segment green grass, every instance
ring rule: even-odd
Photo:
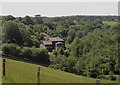
[[[105,24],[113,26],[118,25],[118,22],[112,21],[103,21],[103,24]]]
[[[12,60],[8,59],[6,59],[6,75],[7,76],[3,77],[3,83],[37,83],[37,71],[38,65],[28,63],[17,61]],[[41,74],[40,78],[40,82],[43,83],[95,83],[96,81],[96,79],[86,77],[77,75],[70,73],[64,72],[59,70],[55,70],[47,67],[41,66],[39,67],[41,67],[40,76]],[[102,83],[115,83],[115,81],[101,80]]]
[[[0,85],[2,84],[2,58],[0,56]]]

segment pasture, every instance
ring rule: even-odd
[[[6,75],[7,76],[3,77],[3,83],[37,83],[38,79],[37,81],[37,75],[38,65],[27,63],[19,61],[12,60],[8,59],[6,59]],[[55,70],[47,67],[41,66],[40,65],[41,70],[40,71],[40,83],[94,83],[93,85],[95,84],[96,80],[97,79],[90,78],[83,76],[76,75],[71,73],[64,72],[59,70]],[[101,83],[117,83],[114,81],[104,80],[100,80]]]
[[[103,24],[105,24],[113,26],[118,25],[118,22],[110,21],[103,21]]]
[[[0,56],[0,85],[2,84],[2,58]]]

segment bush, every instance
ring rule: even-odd
[[[117,80],[116,76],[112,76],[111,75],[110,80]]]
[[[108,75],[99,75],[98,79],[99,78],[102,79],[113,80],[117,80],[118,79],[117,76],[113,75],[112,76]]]
[[[21,47],[18,46],[14,44],[9,44],[5,43],[7,44],[3,44],[2,48],[3,54],[16,56],[20,56],[21,51]]]
[[[117,78],[113,75],[113,71],[112,73],[110,70],[108,79],[111,80],[116,80]]]
[[[48,51],[47,50],[42,48],[37,48],[33,47],[31,48],[32,52],[32,58],[33,60],[39,62],[37,63],[42,62],[49,62],[49,58]]]
[[[29,59],[29,60],[37,62],[37,63],[44,62],[44,63],[49,62],[49,58],[48,51],[46,49],[33,47],[32,48],[28,47],[24,47],[22,48],[14,44],[4,44],[2,47],[3,54],[15,56],[16,58],[16,56],[19,57],[23,58],[24,59]]]
[[[24,59],[25,58],[31,59],[32,52],[31,48],[27,47],[23,47],[22,52],[21,50],[21,55]]]

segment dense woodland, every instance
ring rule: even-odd
[[[74,73],[80,75],[88,76],[94,78],[101,78],[113,80],[118,80],[117,75],[119,75],[120,73],[120,69],[119,65],[120,61],[120,57],[118,53],[119,50],[118,45],[119,47],[120,38],[118,34],[119,33],[118,18],[117,16],[73,16],[51,17],[44,17],[38,16],[32,17],[28,16],[22,17],[15,17],[11,15],[7,15],[9,16],[2,16],[1,21],[2,19],[2,33],[3,39],[2,37],[3,43],[2,48],[3,54],[10,55],[29,60],[35,61],[38,63],[44,63],[49,64],[49,67],[72,73]],[[42,40],[46,40],[47,37],[59,37],[65,40],[65,49],[61,48],[57,49],[58,50],[53,50],[52,54],[48,54],[48,53],[47,49],[41,48],[39,47]]]

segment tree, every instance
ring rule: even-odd
[[[79,52],[80,54],[79,49],[82,49],[79,47],[80,41],[78,37],[75,37],[73,43],[72,41],[71,48],[72,48],[71,51],[71,55],[78,57],[80,55]]]
[[[76,34],[76,38],[77,37],[81,38],[83,35],[83,34],[80,29]]]
[[[15,21],[19,23],[22,23],[23,22],[23,18],[21,17],[17,17]]]
[[[97,24],[103,24],[101,20],[100,19],[96,19],[95,22]]]
[[[43,25],[48,27],[48,28],[52,30],[56,28],[55,27],[54,23],[50,22],[44,22],[44,24]]]
[[[23,23],[27,25],[31,25],[29,24],[33,25],[34,23],[32,19],[30,18],[32,17],[26,16],[23,18]]]
[[[69,56],[66,61],[66,65],[65,63],[67,70],[67,72],[76,73],[75,67],[76,61],[77,63],[77,58],[72,56]]]
[[[73,41],[75,37],[75,31],[76,30],[73,29],[69,30],[68,35],[72,40]]]
[[[41,16],[42,15],[35,15],[35,23],[38,24],[43,24],[43,20]]]
[[[66,42],[70,44],[72,41],[72,40],[68,35]]]
[[[16,23],[12,21],[8,21],[4,23],[3,28],[3,32],[4,36],[3,34],[4,39],[3,37],[4,41],[4,42],[11,43],[15,43],[21,45],[23,44],[23,39],[22,34],[19,29],[17,23]]]
[[[7,21],[12,20],[10,21],[17,19],[11,15],[7,15],[9,16],[4,16],[2,17],[4,21]]]
[[[33,46],[33,40],[31,36],[32,32],[31,33],[31,28],[30,27],[23,24],[24,23],[19,23],[18,26],[19,24],[19,29],[21,33],[23,38],[23,43],[24,41],[23,45],[25,46],[29,46],[29,47]]]
[[[38,32],[39,33],[44,31],[43,26],[41,25],[33,25],[33,30],[34,32]]]

